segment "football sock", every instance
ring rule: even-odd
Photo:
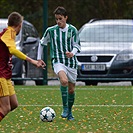
[[[71,94],[68,94],[68,112],[71,112],[72,111],[72,107],[74,103],[75,97],[75,93]]]
[[[0,111],[0,122],[4,117],[4,116]]]
[[[63,86],[61,86],[60,89],[62,98],[63,108],[63,109],[67,108],[68,104],[67,102],[68,98],[68,88]]]

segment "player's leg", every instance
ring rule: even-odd
[[[10,98],[9,96],[10,101],[11,111],[18,107],[18,102],[17,97],[15,93],[14,86],[11,80],[9,80],[11,79],[7,80],[8,88],[9,88],[9,92]]]
[[[17,98],[15,93],[14,95],[10,96],[10,101],[11,111],[18,107],[18,103]]]
[[[63,110],[61,116],[62,118],[66,118],[68,114],[68,80],[66,74],[62,69],[60,72],[59,70],[58,76],[60,80],[61,85],[60,88],[62,99],[63,106]]]
[[[8,81],[4,78],[0,78],[0,122],[10,110],[10,106],[9,93],[7,82]]]
[[[61,94],[63,106],[63,110],[61,116],[64,118],[66,118],[68,114],[67,111],[68,113],[68,107],[67,109],[68,103],[67,104],[68,98],[68,79],[66,75],[66,69],[64,65],[60,63],[57,63],[53,65],[54,69],[54,71],[57,75],[60,81],[61,86],[60,87]]]
[[[69,82],[68,85],[68,120],[74,120],[74,118],[72,114],[72,107],[74,103],[75,97],[75,92],[74,91],[75,87],[75,83],[73,83]]]
[[[12,86],[10,81],[3,78],[0,78],[0,122],[12,109],[16,108],[16,103],[17,103],[15,99],[15,97],[16,97],[14,93],[16,92],[12,90],[14,89],[13,88],[9,88],[9,86]],[[13,96],[9,96],[11,91],[12,95]]]
[[[1,111],[0,114],[0,123],[4,117],[5,117]]]
[[[72,114],[72,109],[75,99],[75,87],[77,76],[77,70],[72,68],[68,68],[67,66],[67,70],[68,82],[69,80],[68,85],[68,115],[67,119],[70,120],[74,120],[74,118]]]
[[[5,97],[0,97],[0,121],[9,113],[11,109],[10,104],[9,96],[3,96]]]

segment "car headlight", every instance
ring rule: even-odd
[[[117,54],[116,60],[120,61],[124,61],[128,60],[133,59],[133,54],[119,54],[118,56]]]

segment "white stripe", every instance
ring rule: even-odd
[[[133,107],[133,105],[72,105],[75,107]],[[30,106],[28,107],[33,106],[37,106],[35,107],[40,106],[50,106],[57,107],[61,107],[63,105],[18,105],[21,106]]]
[[[75,44],[74,39],[74,37],[72,35],[72,30],[71,31],[71,36],[72,36],[71,43],[72,44],[71,47],[73,45],[73,48],[74,48],[74,42]],[[75,62],[74,64],[75,60],[75,57],[72,58],[73,62],[73,69],[75,64]],[[72,49],[72,48],[71,48],[71,49]]]
[[[58,49],[57,44],[58,46],[57,42],[57,38],[58,36],[55,28],[54,33],[54,37],[56,50],[56,54],[58,62],[59,62],[59,58]]]
[[[67,29],[65,33],[65,48],[67,52],[68,50],[68,46],[66,45],[68,45],[67,41],[68,29]]]
[[[60,35],[60,42],[59,46],[60,44],[60,49],[62,53],[64,53],[63,49],[62,38],[62,33],[61,29],[59,29]],[[62,54],[63,64],[65,62],[64,57],[65,59],[64,55],[65,54]],[[59,55],[59,57],[60,57],[60,56]]]
[[[68,36],[68,27],[67,30],[65,34],[65,41],[66,51],[70,52],[72,51],[68,51],[69,46],[68,45],[68,40],[67,42],[68,38],[67,40]],[[70,58],[68,58],[67,62],[68,60],[68,67],[70,67]],[[70,45],[71,45],[71,44],[70,43]]]

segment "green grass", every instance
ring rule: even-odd
[[[76,98],[75,103],[73,109],[73,114],[75,117],[75,121],[67,121],[66,119],[62,119],[60,116],[62,109],[61,98],[59,88],[59,86],[15,86],[15,88],[19,103],[19,107],[15,110],[7,115],[0,124],[0,133],[132,133],[133,129],[133,88],[130,86],[89,86],[91,87],[83,86],[76,86]],[[53,122],[42,122],[39,117],[40,110],[48,105],[54,109],[56,113],[56,117]]]

